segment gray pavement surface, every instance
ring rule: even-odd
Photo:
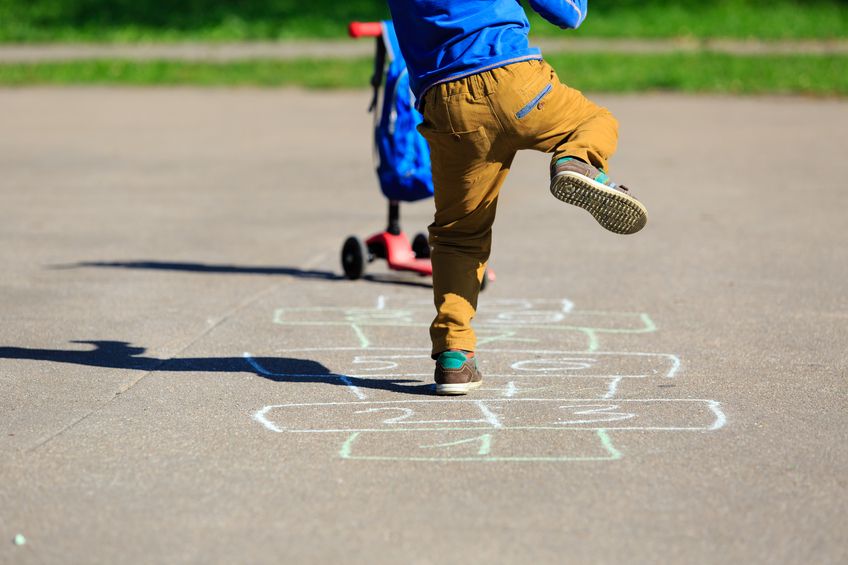
[[[105,44],[101,43],[43,44],[0,44],[0,63],[27,63],[101,59],[211,61],[221,62],[253,59],[346,58],[367,57],[373,54],[373,42],[369,40],[349,40],[297,40],[268,42],[206,43],[198,42]],[[749,55],[848,54],[848,39],[780,41],[717,39],[606,39],[584,38],[579,39],[541,38],[532,42],[546,53],[569,52],[638,53],[706,52]]]
[[[545,155],[521,154],[502,192],[491,263],[498,277],[481,299],[478,321],[484,388],[465,398],[432,397],[426,326],[431,312],[429,280],[371,264],[366,281],[341,280],[338,251],[347,234],[367,235],[384,227],[385,206],[372,172],[367,91],[320,93],[295,90],[0,89],[0,260],[0,563],[844,563],[848,560],[846,406],[848,241],[845,234],[848,102],[827,99],[598,95],[623,124],[612,176],[636,188],[651,212],[647,229],[632,237],[606,233],[582,210],[567,207],[549,196]],[[404,206],[404,226],[410,234],[425,229],[433,202]]]

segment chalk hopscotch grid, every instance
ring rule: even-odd
[[[408,461],[523,461],[604,461],[621,459],[622,455],[612,444],[608,431],[715,431],[725,426],[727,420],[719,401],[699,399],[615,399],[619,384],[625,379],[648,378],[647,374],[581,375],[551,375],[559,370],[555,367],[536,375],[528,374],[487,374],[487,379],[506,379],[561,376],[565,378],[601,378],[609,381],[606,393],[599,399],[561,398],[514,398],[517,388],[514,381],[508,381],[501,398],[479,399],[433,399],[427,400],[367,401],[367,395],[351,380],[361,378],[429,377],[430,373],[422,374],[378,372],[395,366],[360,368],[361,373],[341,374],[301,374],[275,373],[261,366],[250,353],[244,352],[245,359],[257,372],[270,376],[296,378],[301,377],[339,379],[360,402],[342,402],[268,405],[253,414],[253,418],[270,431],[296,433],[349,433],[339,452],[341,459]],[[611,399],[617,403],[626,402],[703,403],[715,417],[710,426],[533,426],[504,426],[489,408],[487,403],[519,402],[553,403],[597,402]],[[457,405],[464,402],[474,403],[482,410],[485,422],[483,426],[417,428],[339,428],[294,430],[281,428],[266,416],[274,409],[310,406],[431,404],[440,402]],[[515,327],[507,327],[509,315],[503,324],[481,324],[482,328],[503,332],[490,339],[489,343],[505,338],[515,341],[534,341],[518,337],[522,331],[538,329],[581,332],[588,337],[588,347],[582,351],[479,348],[479,352],[559,356],[558,360],[578,364],[591,359],[568,357],[577,355],[650,357],[667,359],[671,366],[661,378],[675,378],[682,363],[677,355],[659,353],[599,351],[599,334],[635,334],[656,332],[656,326],[648,314],[587,311],[582,313],[597,316],[623,316],[636,317],[643,323],[641,328],[605,328],[559,325],[573,310],[573,302],[563,299],[554,315],[546,314],[554,324],[532,323],[534,314],[528,317],[529,323],[513,323]],[[351,326],[360,342],[360,347],[304,348],[278,350],[282,353],[330,351],[375,352],[363,328],[370,327],[423,327],[421,323],[406,322],[416,311],[407,309],[397,311],[387,310],[385,296],[379,296],[376,308],[279,308],[274,313],[273,323],[286,325]],[[424,447],[449,447],[481,439],[483,446],[476,457],[439,457],[356,455],[353,450],[363,433],[476,432],[488,431],[479,437]],[[600,457],[494,456],[490,454],[492,439],[497,431],[593,431],[607,455]],[[422,348],[380,348],[380,351],[403,351],[409,354],[397,355],[368,355],[356,357],[353,362],[390,363],[396,359],[429,359],[429,351]],[[345,319],[336,321],[284,320],[285,314],[295,313],[344,313]],[[516,300],[502,302],[530,308],[551,301]],[[611,404],[593,411],[599,413],[619,407]],[[461,423],[469,420],[442,420],[428,423]],[[550,360],[530,359],[527,363],[543,363]],[[520,370],[519,363],[513,363],[512,370]]]

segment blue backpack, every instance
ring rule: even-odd
[[[414,106],[414,96],[409,85],[409,76],[405,61],[399,48],[395,31],[391,21],[382,21],[383,34],[377,40],[377,51],[375,59],[375,71],[371,83],[374,88],[374,94],[369,110],[375,113],[374,137],[378,158],[377,172],[382,192],[390,201],[416,201],[434,196],[429,149],[426,141],[415,127],[424,120]],[[380,86],[385,73],[381,108],[377,109]]]

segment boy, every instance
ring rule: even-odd
[[[607,161],[617,146],[617,123],[611,114],[560,82],[552,68],[543,61],[539,50],[528,46],[529,23],[519,0],[389,0],[393,21],[410,75],[410,83],[425,121],[418,128],[430,145],[436,209],[433,223],[429,226],[436,317],[430,328],[437,395],[460,395],[480,386],[482,379],[474,355],[476,340],[471,324],[491,244],[491,233],[499,191],[518,149],[532,149],[552,153],[550,190],[557,199],[587,209],[605,229],[618,233],[634,233],[644,226],[648,215],[643,205],[624,187],[611,182],[606,174]],[[528,0],[531,7],[550,22],[567,29],[577,28],[586,17],[587,0]]]

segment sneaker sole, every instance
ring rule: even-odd
[[[462,395],[466,394],[470,391],[480,387],[483,381],[474,381],[476,382],[465,383],[443,384],[436,384],[436,395],[447,395],[451,396],[456,395]]]
[[[647,221],[647,209],[637,199],[578,173],[570,171],[565,171],[556,175],[552,180],[550,189],[552,194],[559,200],[587,210],[605,229],[618,234],[632,234],[637,232],[645,226]]]

